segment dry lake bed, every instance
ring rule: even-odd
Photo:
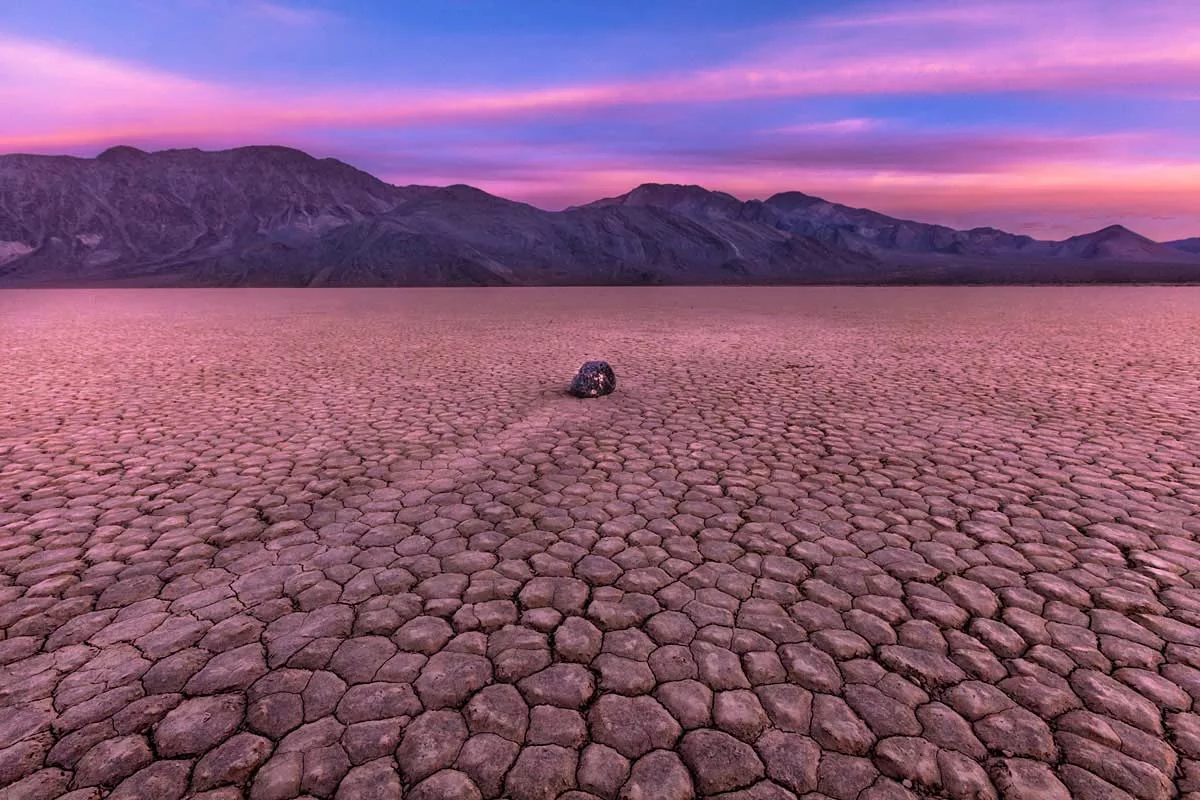
[[[0,798],[56,798],[390,798],[888,800],[919,797],[1047,800],[1200,797],[1200,288],[924,288],[0,291]],[[576,369],[587,359],[609,360],[618,376],[615,395],[583,401],[562,393]]]

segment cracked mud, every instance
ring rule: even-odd
[[[0,798],[20,798],[404,798],[850,800],[919,798],[1160,799],[1200,795],[1200,293],[1193,289],[826,289],[0,292]],[[575,368],[590,357],[611,361],[622,377],[616,394],[584,402],[564,394]]]

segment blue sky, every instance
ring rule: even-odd
[[[440,0],[433,2],[237,0],[44,0],[0,4],[0,98],[12,117],[0,130],[0,151],[92,155],[117,142],[152,148],[280,143],[339,158],[395,183],[466,183],[550,209],[622,192],[643,181],[698,183],[749,198],[794,189],[903,216],[961,226],[990,225],[1058,239],[1118,221],[1158,239],[1200,235],[1200,4],[1187,0],[1061,0],[1049,5],[1028,0],[856,0],[849,2],[650,0],[583,4],[529,0]]]

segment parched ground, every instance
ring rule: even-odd
[[[4,800],[115,798],[510,798],[899,800],[910,797],[1137,800],[1200,796],[1200,296],[1197,289],[661,289],[0,292],[0,788]],[[617,394],[587,402],[562,395],[576,367],[598,357],[613,363]]]

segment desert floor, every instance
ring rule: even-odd
[[[1200,289],[1143,288],[310,290],[0,292],[0,788],[4,798],[394,798],[691,798],[1137,798],[1200,797]],[[618,375],[617,393],[590,401],[563,395],[573,372],[587,359],[608,359]]]

